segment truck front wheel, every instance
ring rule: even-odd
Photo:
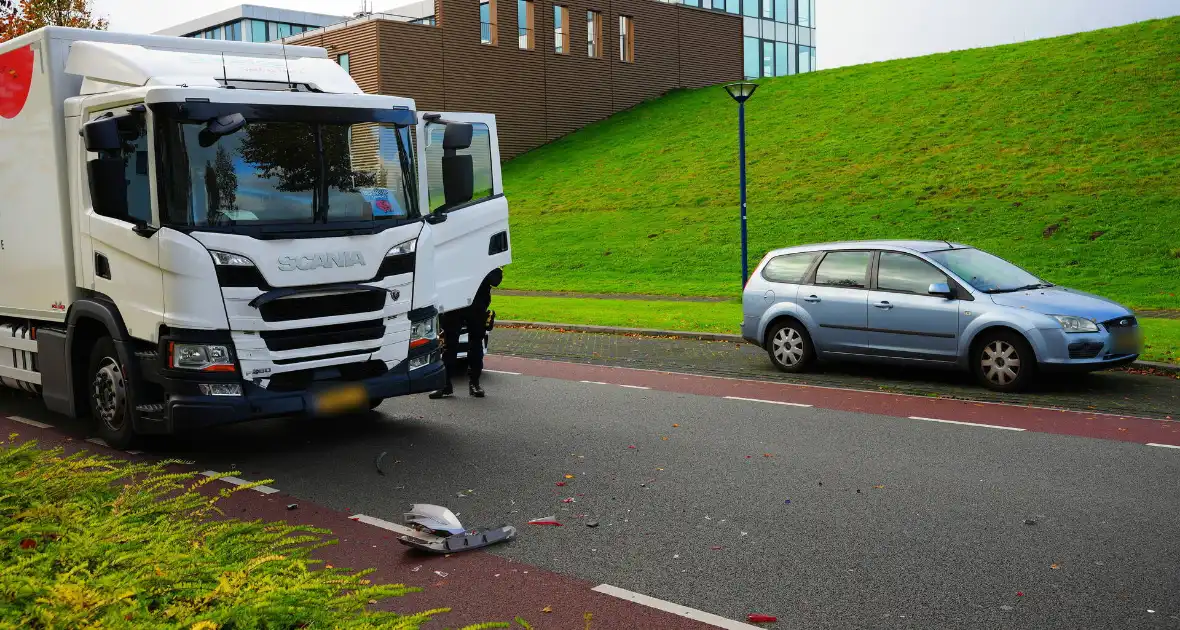
[[[91,354],[88,373],[89,377],[88,395],[91,414],[96,421],[99,436],[111,447],[121,449],[129,447],[135,438],[132,426],[132,386],[119,359],[114,343],[109,337],[103,337],[96,342]]]

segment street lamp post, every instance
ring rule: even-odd
[[[743,289],[748,279],[747,224],[746,162],[745,153],[745,136],[744,107],[745,103],[753,94],[758,85],[750,82],[738,82],[725,85],[724,87],[727,92],[739,105],[739,161],[740,183],[740,212],[741,234],[742,283]]]

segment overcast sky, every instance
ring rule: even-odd
[[[825,68],[1035,39],[1125,24],[1153,18],[1180,15],[1180,0],[816,0],[817,52],[819,67]],[[96,11],[110,19],[112,31],[153,32],[206,14],[243,3],[231,0],[206,0],[202,2],[179,2],[175,0],[95,0]],[[329,14],[349,14],[361,9],[361,0],[258,0],[251,3]],[[372,1],[377,11],[405,4],[410,0]]]

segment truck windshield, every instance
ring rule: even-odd
[[[389,123],[351,123],[287,120],[249,120],[245,126],[234,133],[217,138],[205,133],[205,121],[176,121],[166,125],[165,142],[168,159],[168,223],[177,227],[222,227],[240,225],[414,220],[418,213],[409,128]]]

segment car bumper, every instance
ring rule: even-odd
[[[381,374],[363,380],[330,382],[322,383],[323,387],[292,391],[270,391],[250,382],[242,383],[242,396],[211,396],[187,394],[171,394],[160,418],[140,418],[136,425],[137,431],[143,433],[174,433],[273,417],[303,417],[315,415],[317,394],[333,386],[360,385],[370,401],[432,391],[443,388],[446,378],[441,353],[436,352],[431,363],[411,371],[408,360]]]
[[[1036,341],[1036,352],[1039,366],[1042,370],[1050,372],[1079,372],[1094,371],[1119,367],[1134,362],[1139,356],[1139,341],[1137,336],[1132,347],[1123,347],[1115,336],[1106,331],[1094,333],[1068,334],[1059,329],[1039,329]]]

